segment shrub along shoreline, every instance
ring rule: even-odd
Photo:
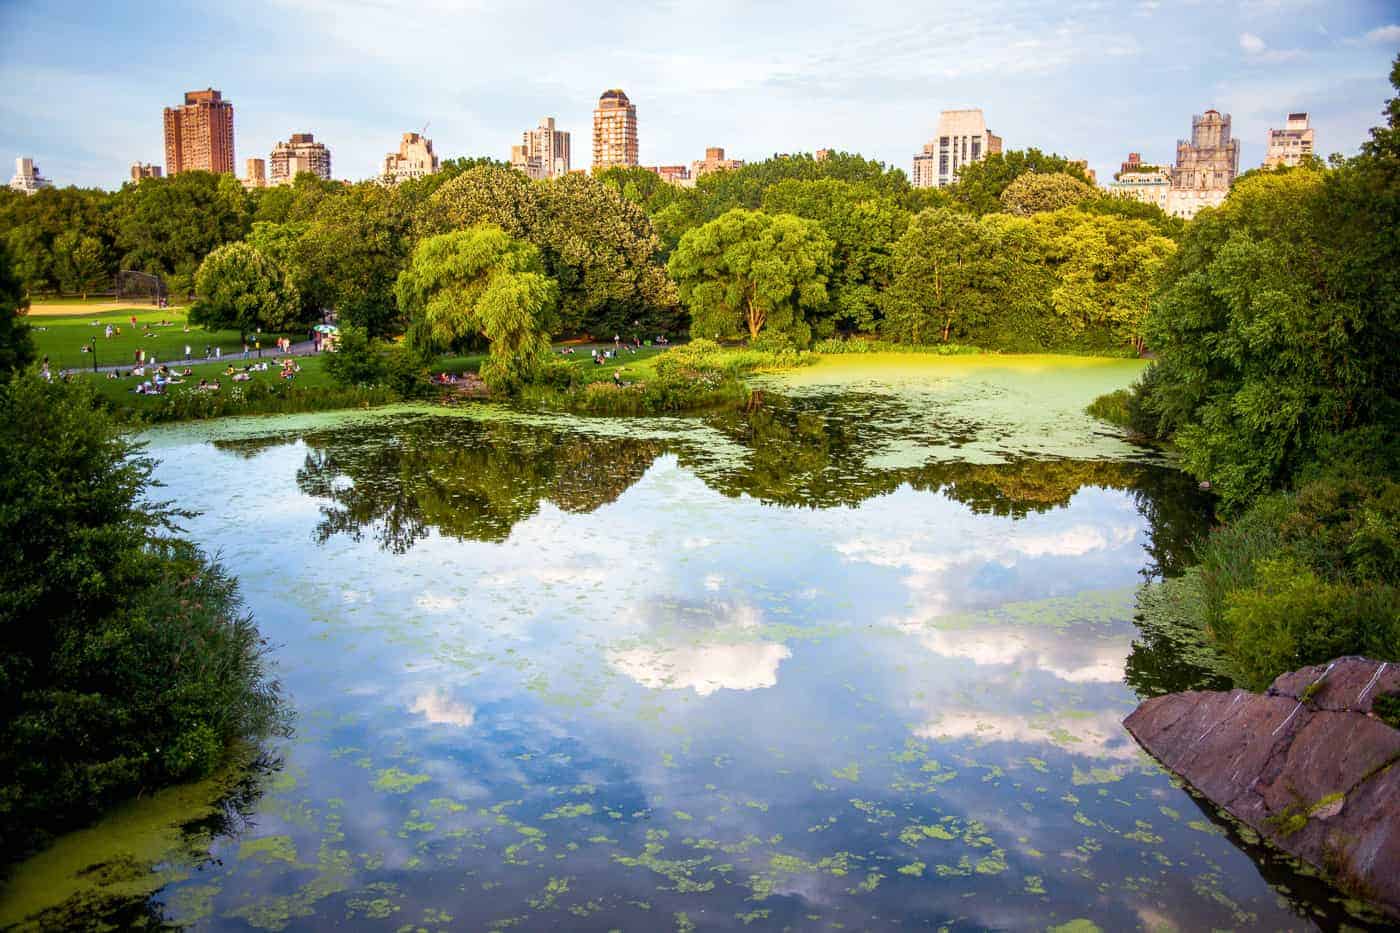
[[[1400,355],[1400,159],[1400,101],[1400,95],[1388,102],[1388,125],[1374,129],[1360,156],[1326,170],[1314,165],[1237,179],[1226,203],[1188,225],[1152,305],[1144,332],[1158,356],[1133,389],[1100,397],[1088,412],[1174,450],[1183,468],[1213,489],[1222,521],[1197,547],[1193,572],[1150,589],[1139,603],[1146,629],[1170,632],[1184,654],[1204,645],[1219,656],[1219,667],[1241,686],[1260,691],[1280,674],[1352,654],[1400,662]],[[1390,78],[1400,93],[1399,57]]]
[[[595,368],[585,356],[568,362],[555,355],[543,364],[537,380],[522,385],[512,398],[526,406],[583,414],[612,415],[672,414],[701,411],[729,404],[744,405],[752,395],[745,378],[759,372],[776,372],[815,364],[824,356],[888,354],[940,356],[1015,356],[1021,354],[958,344],[911,345],[871,338],[827,339],[802,352],[780,345],[778,350],[723,346],[701,339],[662,350],[644,349],[640,359],[623,354]],[[75,374],[75,381],[93,380],[105,406],[121,422],[133,426],[234,417],[373,408],[408,401],[451,400],[458,394],[429,380],[441,371],[457,376],[477,373],[483,355],[440,358],[392,381],[373,371],[359,376],[361,381],[346,385],[313,372],[311,379],[285,381],[271,376],[240,383],[225,383],[218,393],[198,391],[197,380],[222,375],[227,365],[195,364],[193,376],[159,396],[135,396],[127,386],[109,389],[106,378]],[[324,364],[328,370],[341,359],[340,353],[302,359],[308,371]],[[1059,353],[1070,357],[1121,358],[1125,354]]]

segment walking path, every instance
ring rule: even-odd
[[[287,353],[282,353],[274,347],[263,346],[261,358],[257,351],[250,347],[246,355],[246,361],[250,362],[259,359],[275,359],[285,356],[308,356],[316,354],[314,341],[307,340],[293,343]],[[155,366],[182,367],[214,362],[225,363],[241,363],[245,361],[244,352],[236,350],[224,354],[220,357],[192,357],[184,359],[158,359]],[[130,369],[138,365],[134,360],[127,360],[118,364],[96,366],[95,372],[109,372]],[[69,372],[94,371],[93,366],[78,368],[68,368]],[[149,361],[145,365],[151,365]]]

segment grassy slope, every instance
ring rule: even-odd
[[[94,375],[87,373],[81,377],[91,380],[99,393],[118,407],[140,412],[154,409],[159,404],[159,398],[135,394],[134,390],[137,384],[150,377],[137,377],[126,375],[119,378],[110,378],[104,373]],[[201,378],[220,381],[223,392],[243,383],[234,382],[225,373],[230,364],[239,369],[257,360],[250,360],[248,364],[239,359],[224,361],[220,363],[196,364],[190,367],[194,374],[186,378],[185,384],[169,387],[168,392],[181,392],[192,391]],[[334,385],[324,370],[322,357],[297,357],[302,368],[292,381],[295,386],[306,390],[330,388]],[[281,382],[277,361],[266,351],[263,359],[270,363],[268,371],[251,373],[252,380],[272,384]]]
[[[158,309],[148,306],[78,314],[49,315],[32,313],[29,319],[39,357],[47,356],[54,370],[92,368],[93,356],[80,349],[96,337],[97,365],[134,365],[136,349],[142,348],[162,361],[183,358],[185,345],[189,345],[196,357],[203,357],[205,345],[222,347],[225,354],[241,352],[241,339],[236,331],[209,331],[192,326],[186,334],[186,311],[179,308]],[[106,324],[121,328],[122,334],[109,338],[104,336]],[[262,340],[265,352],[279,334],[263,334]],[[129,320],[134,314],[139,325],[133,329]],[[153,337],[143,336],[149,323]],[[305,339],[305,334],[289,334],[294,339]],[[157,326],[161,320],[171,322],[171,326]],[[42,310],[43,304],[35,304],[31,311]]]

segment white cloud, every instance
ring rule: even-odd
[[[473,725],[475,716],[474,707],[452,699],[445,691],[434,690],[418,695],[410,708],[411,712],[421,714],[429,723],[451,725],[467,728]]]
[[[641,685],[653,689],[693,689],[699,696],[708,696],[722,689],[746,691],[776,686],[779,663],[792,656],[790,649],[780,643],[759,643],[678,645],[635,648],[611,652],[608,659],[612,666]]]
[[[1250,33],[1242,33],[1239,39],[1239,44],[1242,50],[1251,55],[1256,55],[1263,52],[1267,46],[1264,40],[1258,36]]]
[[[1392,24],[1372,29],[1365,34],[1364,39],[1370,43],[1400,43],[1400,25]]]
[[[975,739],[982,741],[996,741],[1045,746],[1053,741],[1070,754],[1135,763],[1141,760],[1143,754],[1124,728],[1116,712],[1107,710],[1059,724],[1050,716],[1025,717],[1012,714],[966,709],[947,709],[913,730],[917,737],[933,740]],[[1064,730],[1057,735],[1056,728]]]

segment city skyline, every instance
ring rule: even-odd
[[[327,4],[324,0],[255,0],[248,11],[210,7],[198,15],[201,30],[227,36],[221,44],[173,43],[150,20],[190,21],[187,8],[159,2],[136,9],[96,10],[63,0],[40,9],[10,5],[0,12],[0,152],[34,158],[57,183],[116,188],[136,161],[164,164],[158,111],[190,88],[216,87],[237,104],[236,166],[306,125],[335,150],[339,177],[372,178],[396,138],[426,124],[440,158],[483,155],[505,161],[521,129],[543,113],[556,115],[559,128],[586,139],[600,91],[622,86],[641,114],[640,164],[682,163],[719,142],[744,161],[825,147],[862,153],[909,172],[909,156],[934,135],[940,110],[980,107],[1011,149],[1034,147],[1084,159],[1106,179],[1129,150],[1156,162],[1169,162],[1184,121],[1209,109],[1233,113],[1243,170],[1263,163],[1267,133],[1290,112],[1311,112],[1320,154],[1352,153],[1379,118],[1389,60],[1400,46],[1400,19],[1389,4],[1251,0],[1220,9],[1188,3],[1077,4],[1048,13],[1020,3],[995,3],[957,12],[879,3],[856,11],[819,2],[800,21],[743,5],[651,7],[602,31],[586,7],[543,17],[527,3],[419,4],[416,17],[402,17],[382,3]],[[437,76],[423,61],[450,64]]]

